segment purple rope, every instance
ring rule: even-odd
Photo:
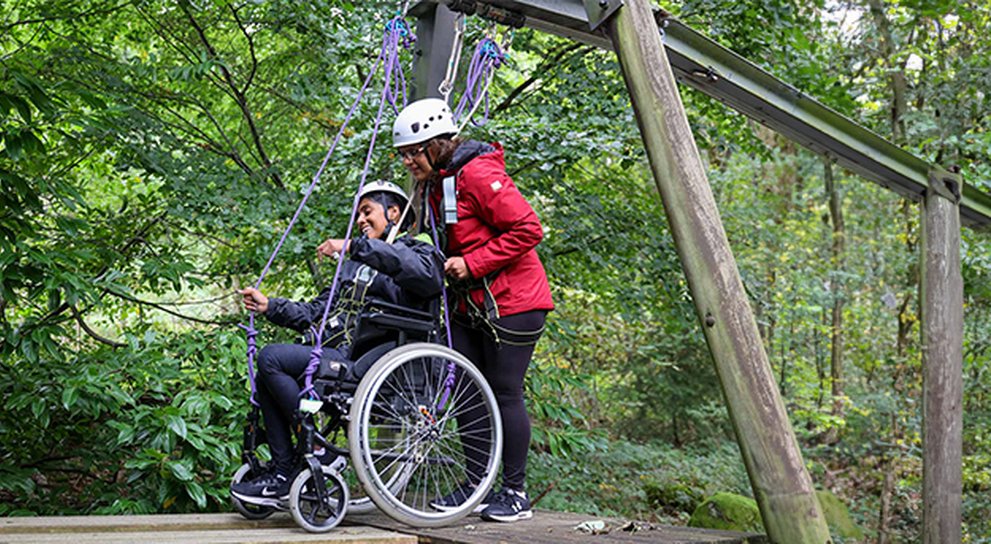
[[[371,71],[364,81],[362,86],[323,160],[313,178],[293,216],[267,262],[254,286],[255,290],[259,288],[290,233],[297,221],[309,198],[312,194],[334,151],[352,118],[357,110],[363,96],[386,56],[386,51],[383,47]],[[252,404],[257,405],[255,398],[256,389],[254,365],[254,359],[256,352],[255,338],[258,333],[254,326],[254,312],[250,312],[248,325],[239,325],[246,331],[248,344],[247,357],[249,380],[252,392],[250,400]]]
[[[394,73],[397,77],[392,81],[393,89],[389,91],[388,99],[392,105],[395,113],[399,113],[399,104],[405,105],[407,102],[407,88],[405,76],[396,55],[394,62]],[[410,50],[414,48],[417,38],[404,19],[398,16],[386,24],[387,32],[391,32],[396,35],[399,43],[404,49]],[[401,100],[397,101],[398,96],[402,96]]]
[[[359,201],[358,197],[365,185],[386,103],[397,109],[396,99],[397,93],[389,89],[394,70],[402,71],[399,62],[399,45],[404,32],[408,32],[408,27],[402,19],[396,18],[386,25],[386,30],[383,35],[383,41],[381,57],[385,56],[384,81],[382,95],[360,181],[358,190],[355,195],[352,211],[343,245],[347,247],[352,235],[355,219],[355,210]],[[337,264],[334,277],[318,331],[315,337],[315,345],[311,351],[309,363],[305,371],[305,384],[299,395],[301,397],[308,393],[315,398],[312,382],[322,355],[322,338],[337,289],[345,256],[342,255]],[[413,43],[409,39],[403,43]],[[405,99],[405,89],[403,95]]]
[[[489,115],[489,97],[486,82],[490,80],[493,73],[507,58],[506,54],[495,41],[489,38],[483,38],[476,46],[466,77],[465,88],[454,114],[455,120],[459,121],[466,109],[470,112],[474,106],[484,100],[485,108],[483,117],[481,121],[471,121],[474,126],[482,126],[487,122]]]
[[[444,390],[441,398],[437,405],[436,412],[438,412],[445,407],[450,395],[451,390],[454,385],[456,368],[452,360],[448,365],[448,374],[445,379],[444,384]],[[447,344],[449,348],[453,349],[453,344],[451,334],[451,315],[449,312],[449,305],[446,286],[442,290],[442,295]],[[423,195],[428,201],[428,218],[431,228],[435,248],[439,247],[439,242],[433,208],[429,201],[429,195]]]
[[[451,335],[449,307],[446,285],[442,289],[442,296],[447,340],[447,344],[449,348],[453,349]],[[428,201],[428,219],[430,223],[435,248],[439,248],[439,242],[432,206]],[[425,194],[425,198],[429,198]]]
[[[256,345],[256,339],[258,332],[254,327],[254,311],[249,314],[249,322],[247,325],[241,324],[239,326],[246,331],[247,341],[247,353],[249,377],[251,392],[249,399],[250,403],[255,406],[260,406],[256,399],[256,385],[254,367],[253,361],[257,350]]]

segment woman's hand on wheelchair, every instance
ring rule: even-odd
[[[257,289],[250,287],[238,291],[239,294],[243,295],[243,302],[246,310],[264,314],[268,308],[269,299]]]

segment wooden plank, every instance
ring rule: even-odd
[[[250,521],[237,514],[231,513],[221,514],[181,514],[159,515],[103,516],[74,516],[14,517],[0,518],[0,535],[23,533],[74,533],[99,531],[106,532],[143,532],[166,531],[242,529],[284,527],[295,527],[293,520],[287,514],[276,514],[266,520]]]
[[[429,529],[411,528],[379,513],[351,516],[345,519],[344,524],[357,523],[417,535],[421,543],[438,544],[480,544],[503,543],[548,544],[574,544],[585,543],[608,544],[626,543],[647,544],[762,544],[767,541],[764,536],[756,534],[660,525],[621,519],[571,513],[553,512],[538,510],[532,519],[513,523],[486,522],[475,516],[471,516],[450,527]],[[576,528],[583,522],[596,520],[604,522],[606,528],[599,534],[589,534]]]
[[[418,539],[415,535],[403,534],[371,527],[338,527],[325,534],[311,534],[298,529],[277,528],[269,529],[250,529],[246,527],[238,530],[227,529],[217,530],[179,530],[119,532],[54,533],[50,534],[30,533],[8,534],[0,536],[0,542],[8,544],[132,544],[136,542],[162,544],[280,544],[288,542],[323,544],[417,544]]]
[[[960,544],[962,537],[962,353],[963,323],[963,287],[960,258],[961,231],[959,202],[960,178],[944,171],[933,171],[929,185],[938,190],[929,190],[923,204],[923,259],[921,287],[922,335],[924,384],[923,446],[923,544]]]
[[[653,174],[702,327],[717,371],[764,526],[771,541],[792,544],[830,542],[830,536],[775,380],[729,244],[677,87],[647,0],[628,0],[608,22],[608,31],[621,66]]]
[[[764,535],[669,526],[571,513],[536,511],[534,519],[510,524],[484,522],[474,515],[451,527],[432,529],[417,529],[398,522],[380,513],[348,516],[342,525],[323,535],[308,534],[296,527],[289,515],[280,512],[265,520],[249,521],[235,514],[199,514],[120,516],[85,516],[0,518],[0,543],[19,544],[49,543],[66,544],[153,542],[167,544],[208,543],[236,543],[317,542],[340,543],[361,542],[385,544],[443,543],[456,544],[488,544],[494,542],[537,544],[576,544],[586,542],[601,544],[629,543],[650,544],[764,544]],[[576,529],[583,521],[603,521],[605,526],[601,534],[589,534]]]
[[[338,527],[323,535],[309,534],[298,528],[286,513],[278,513],[265,520],[251,521],[233,513],[225,514],[190,514],[123,516],[81,516],[0,518],[0,543],[18,544],[37,543],[67,544],[152,542],[165,544],[222,543],[253,543],[257,544],[289,542],[338,543],[416,544],[417,538],[413,535],[364,526]]]

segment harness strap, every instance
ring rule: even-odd
[[[454,175],[443,178],[442,182],[443,196],[443,203],[444,225],[450,225],[456,224],[458,220],[457,213],[456,190],[455,177]]]

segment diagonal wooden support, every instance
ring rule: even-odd
[[[703,329],[716,366],[752,486],[770,540],[776,544],[830,543],[829,533],[777,387],[717,209],[657,27],[646,0],[625,0],[625,4],[605,23],[626,82],[647,153]]]
[[[962,400],[963,287],[960,254],[961,230],[960,218],[961,182],[960,176],[935,168],[930,173],[929,189],[923,202],[923,260],[921,285],[922,345],[924,404],[923,411],[923,544],[960,544],[962,537]]]

